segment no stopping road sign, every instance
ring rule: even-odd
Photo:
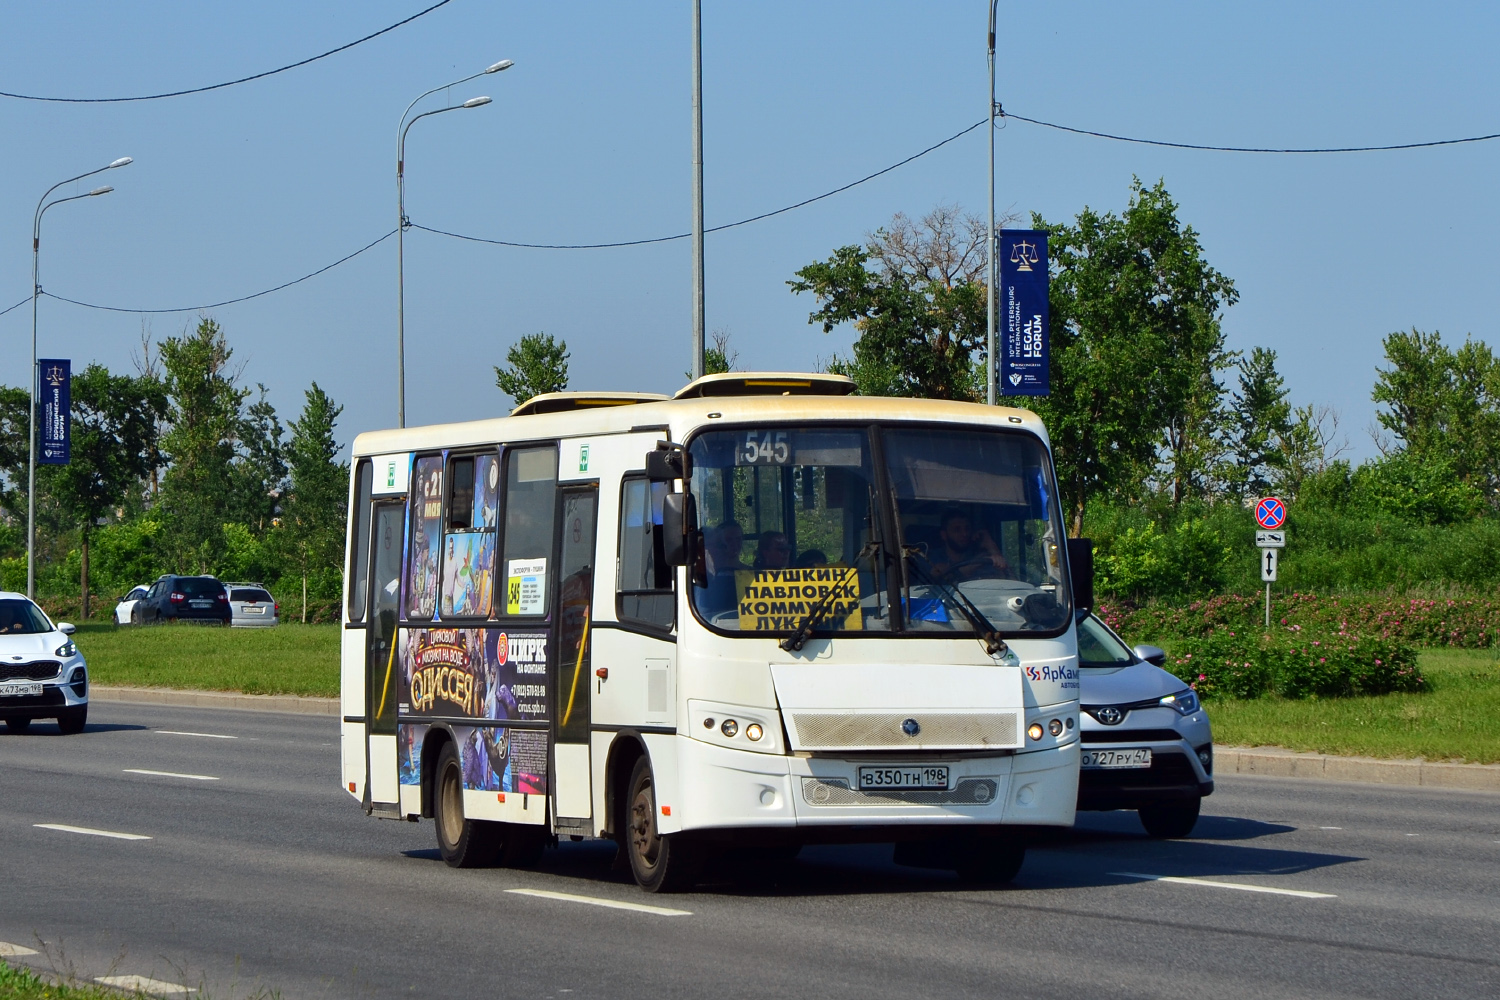
[[[1286,516],[1286,507],[1280,498],[1268,497],[1261,500],[1256,509],[1255,514],[1257,522],[1261,528],[1269,530],[1279,529],[1285,524]]]

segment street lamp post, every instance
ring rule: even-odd
[[[491,65],[482,71],[425,92],[412,101],[405,110],[398,124],[397,176],[398,194],[398,326],[397,335],[398,359],[398,427],[405,428],[404,308],[404,231],[409,224],[404,212],[404,145],[407,133],[417,120],[447,111],[474,108],[491,103],[491,97],[476,97],[456,106],[451,106],[419,114],[408,123],[407,118],[415,104],[437,92],[469,81],[484,75],[492,74],[511,68],[513,60],[505,59]]]
[[[121,157],[104,166],[57,183],[47,190],[39,201],[34,218],[33,235],[33,266],[32,311],[33,315],[29,434],[27,538],[27,597],[35,599],[35,505],[37,437],[36,416],[38,389],[37,347],[38,341],[38,299],[41,292],[39,281],[39,252],[41,219],[46,210],[54,205],[110,193],[114,187],[102,186],[82,194],[61,198],[48,202],[47,198],[60,187],[111,169],[125,166],[133,162],[132,157]]]
[[[995,286],[996,280],[995,243],[995,103],[996,21],[998,0],[991,0],[988,34],[989,106],[989,160],[987,266],[987,404],[994,406],[997,402],[996,335],[996,301]]]

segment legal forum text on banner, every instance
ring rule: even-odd
[[[71,435],[71,363],[69,359],[39,359],[37,372],[39,404],[41,419],[38,460],[40,464],[65,465],[70,463]]]
[[[1001,341],[998,380],[1000,394],[1008,396],[1038,396],[1050,393],[1049,361],[1048,256],[1046,231],[1002,230],[999,235]]]

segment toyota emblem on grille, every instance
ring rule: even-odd
[[[1118,724],[1124,719],[1124,714],[1119,708],[1112,706],[1099,708],[1094,714],[1097,719],[1101,724],[1113,726]]]
[[[921,729],[920,724],[914,718],[908,718],[903,721],[901,728],[906,735],[913,737],[919,734]]]

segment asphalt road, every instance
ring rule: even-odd
[[[1500,996],[1500,795],[1236,776],[1220,782],[1191,841],[1150,842],[1131,814],[1086,814],[1077,830],[1032,853],[1013,888],[978,891],[961,888],[948,874],[893,866],[888,847],[812,848],[792,863],[728,866],[717,881],[685,896],[647,896],[612,868],[607,845],[566,843],[535,870],[450,871],[434,849],[432,825],[367,819],[338,785],[335,719],[96,703],[85,735],[63,738],[46,722],[24,737],[0,733],[0,941],[36,950],[19,961],[80,976],[136,975],[203,988],[216,999],[278,989],[283,997],[854,997],[1339,997]],[[674,915],[519,893],[517,888],[689,911]],[[151,839],[112,839],[38,824],[131,834]]]

